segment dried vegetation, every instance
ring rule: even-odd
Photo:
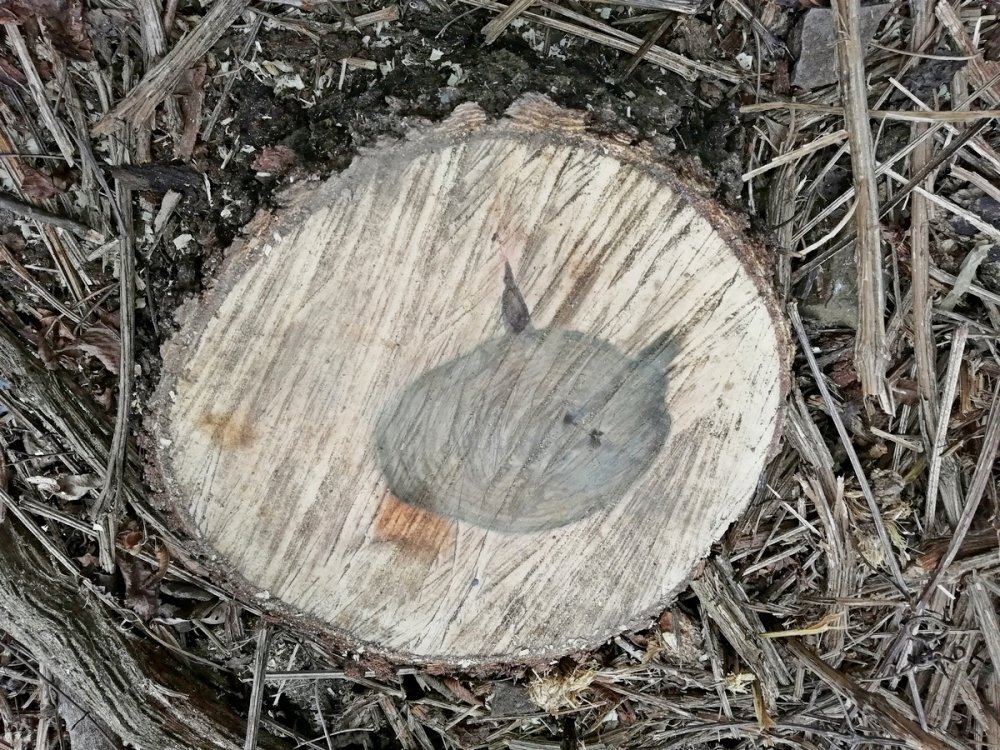
[[[994,122],[1000,105],[999,7],[958,0],[915,0],[871,9],[843,0],[829,8],[736,0],[585,0],[412,0],[405,6],[302,0],[183,0],[3,0],[0,4],[0,376],[0,521],[39,541],[62,572],[99,596],[106,615],[177,663],[207,668],[220,678],[219,700],[249,719],[248,748],[268,737],[299,747],[513,748],[762,746],[1000,748],[1000,520],[995,463],[1000,431],[998,336],[1000,321],[1000,159]],[[495,112],[531,88],[592,111],[595,128],[647,141],[728,202],[742,205],[768,243],[799,347],[784,450],[766,472],[751,511],[727,535],[689,590],[651,627],[549,666],[490,677],[395,669],[296,631],[261,624],[258,609],[215,587],[146,500],[137,469],[143,398],[158,372],[157,351],[178,302],[202,288],[237,230],[285,184],[343,167],[358,147],[473,98]],[[0,624],[0,748],[99,747],[108,741],[35,653]]]

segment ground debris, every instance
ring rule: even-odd
[[[543,91],[561,105],[587,110],[593,126],[633,144],[653,143],[659,156],[750,217],[787,301],[801,306],[808,348],[799,350],[785,447],[763,477],[752,507],[713,552],[703,574],[651,628],[628,633],[567,664],[520,666],[485,675],[394,666],[296,628],[277,628],[266,669],[261,732],[308,747],[451,747],[552,749],[558,747],[856,746],[993,747],[1000,745],[1000,541],[995,468],[980,468],[981,500],[968,514],[972,478],[981,462],[1000,374],[997,345],[1000,334],[1000,139],[990,123],[969,136],[967,118],[999,108],[1000,23],[995,12],[953,2],[864,5],[860,40],[869,108],[912,115],[920,122],[876,121],[872,141],[884,273],[888,412],[861,397],[854,348],[857,333],[854,178],[833,46],[833,13],[823,2],[599,3],[412,0],[395,8],[315,2],[228,4],[235,17],[162,87],[150,116],[105,121],[106,135],[92,130],[105,113],[125,101],[133,117],[137,85],[156,63],[140,43],[157,26],[168,54],[200,27],[213,4],[154,2],[150,18],[106,0],[0,1],[6,44],[0,52],[0,180],[13,202],[0,253],[1,352],[24,351],[23,368],[0,371],[0,521],[21,513],[138,642],[164,649],[173,661],[208,666],[238,690],[219,693],[244,717],[260,611],[210,575],[148,504],[131,455],[114,535],[85,515],[105,484],[107,464],[95,446],[108,443],[120,369],[120,272],[124,252],[137,259],[135,428],[159,368],[158,350],[182,301],[203,291],[244,226],[291,184],[344,169],[358,151],[474,100],[495,116],[525,91]],[[35,658],[0,625],[0,747],[63,747],[87,728]],[[509,10],[494,44],[484,48],[483,26]],[[919,142],[938,163],[917,181]],[[802,17],[799,48],[787,32]],[[928,369],[918,355],[920,340],[929,345]],[[102,571],[102,551],[118,564]],[[759,102],[771,110],[739,112]]]

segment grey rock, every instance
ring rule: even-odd
[[[811,8],[804,16],[801,37],[801,52],[793,74],[792,83],[801,89],[810,90],[836,82],[838,78],[836,54],[836,33],[834,11],[829,8]],[[879,25],[891,8],[891,3],[861,7],[861,42],[866,47],[871,42]]]

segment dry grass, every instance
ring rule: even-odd
[[[0,3],[4,23],[0,48],[0,210],[8,223],[0,239],[2,341],[27,348],[49,373],[34,383],[0,381],[3,451],[0,455],[0,520],[25,526],[63,567],[106,591],[108,612],[180,658],[243,682],[248,748],[256,747],[258,730],[310,747],[559,748],[730,746],[1000,748],[1000,520],[995,464],[1000,432],[1000,283],[999,155],[994,120],[1000,101],[1000,28],[996,9],[953,0],[895,5],[862,56],[854,1],[838,0],[842,83],[790,95],[789,10],[774,3],[635,1],[615,6],[559,1],[416,0],[403,9],[314,0],[215,0],[206,13],[178,2],[90,0],[84,25],[77,0]],[[742,104],[744,202],[773,247],[775,273],[800,345],[783,451],[768,469],[749,513],[725,536],[699,578],[649,630],[620,636],[592,654],[574,655],[544,671],[518,670],[494,679],[385,667],[283,627],[260,626],[260,611],[209,581],[144,496],[135,455],[144,380],[155,367],[155,353],[141,347],[162,337],[155,258],[204,241],[191,202],[240,212],[225,176],[247,146],[265,182],[289,167],[282,152],[244,143],[232,122],[234,90],[253,78],[322,110],[323,98],[404,65],[382,41],[413,31],[429,52],[462,24],[473,23],[491,40],[521,39],[541,53],[595,61],[611,54],[625,109],[630,75],[671,75],[700,95]],[[96,745],[36,657],[4,635],[0,624],[0,749]],[[265,57],[269,39],[353,40],[330,70]],[[696,17],[710,18],[721,49],[678,43],[672,31]],[[862,312],[846,322],[828,317],[835,306]],[[462,68],[453,66],[448,90],[462,86]],[[427,31],[437,17],[440,42]]]

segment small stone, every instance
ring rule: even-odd
[[[987,256],[978,269],[978,277],[981,284],[989,291],[1000,294],[1000,245],[995,245],[990,248]]]
[[[504,681],[495,683],[489,704],[491,713],[497,716],[515,716],[533,712],[537,709],[526,686]]]
[[[792,84],[804,90],[810,90],[836,82],[838,78],[838,70],[836,57],[836,32],[834,12],[829,8],[811,8],[805,15],[802,28],[801,43],[801,53],[795,67]],[[891,8],[890,3],[862,7],[860,11],[861,21],[861,42],[865,48],[870,43],[880,23]]]

